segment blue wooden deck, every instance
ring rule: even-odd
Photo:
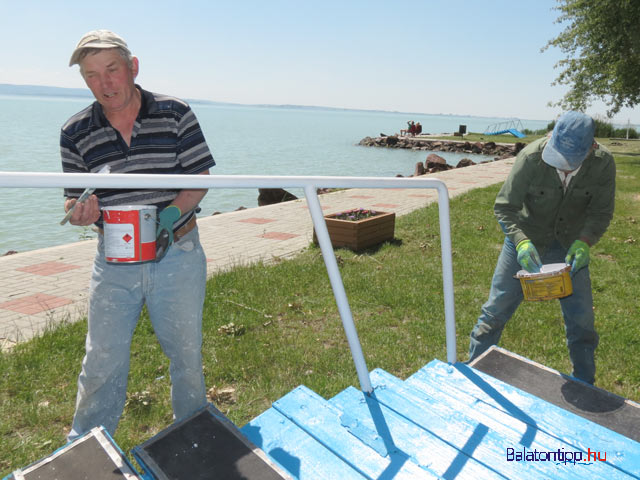
[[[640,443],[590,421],[460,363],[452,365],[434,360],[404,381],[380,369],[374,370],[371,374],[374,391],[370,396],[351,386],[327,401],[303,385],[273,403],[271,408],[241,428],[241,432],[295,478],[304,479],[475,479],[640,479]]]
[[[169,427],[132,452],[145,471],[126,477],[148,480],[172,478],[264,478],[285,477],[281,472],[275,475],[270,459],[294,478],[306,480],[397,479],[560,479],[640,479],[640,443],[634,440],[461,363],[449,364],[434,360],[404,381],[380,369],[371,372],[372,394],[368,395],[350,386],[328,401],[302,385],[273,403],[271,407],[239,430],[211,405],[207,407],[236,438],[248,439],[264,451],[255,453],[266,462],[247,462],[245,455],[254,448],[245,442],[244,450],[217,454],[223,434],[201,429],[201,412]],[[146,444],[154,445],[178,431],[176,443],[167,442],[151,453],[171,460],[175,456],[195,465],[184,464],[184,475],[177,477],[167,474],[160,467],[147,465],[138,454]],[[74,472],[91,471],[91,462],[66,465]],[[630,435],[636,438],[636,420],[626,420],[632,427]],[[185,449],[183,443],[192,444],[196,437],[198,449]],[[58,452],[80,446],[80,439]],[[46,466],[55,453],[37,464]],[[10,475],[4,479],[12,480],[26,477]],[[82,473],[68,478],[89,478]],[[247,477],[240,470],[252,473]]]

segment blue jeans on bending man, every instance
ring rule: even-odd
[[[471,333],[469,353],[469,361],[474,360],[492,345],[497,344],[505,326],[523,300],[523,296],[520,281],[513,276],[523,268],[518,264],[515,245],[506,237],[495,269],[488,300],[483,306],[478,320]],[[587,266],[576,272],[572,278],[573,294],[559,300],[564,320],[568,350],[573,367],[573,376],[588,383],[594,384],[595,378],[595,364],[594,355],[599,339],[594,323],[593,303],[589,267]],[[541,254],[543,264],[564,263],[567,250],[556,243]]]

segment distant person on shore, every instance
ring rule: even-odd
[[[77,205],[70,221],[73,225],[97,225],[100,231],[90,288],[86,352],[79,377],[75,414],[68,440],[72,441],[95,426],[103,425],[113,436],[125,405],[131,340],[142,309],[146,304],[154,330],[163,350],[170,360],[171,392],[174,418],[182,418],[207,404],[201,356],[202,318],[206,279],[206,259],[198,237],[195,210],[207,189],[136,189],[99,189],[85,202]],[[62,127],[60,143],[63,171],[69,173],[94,173],[109,164],[111,173],[206,174],[215,163],[191,107],[179,99],[146,91],[134,83],[140,65],[121,36],[106,30],[95,30],[84,35],[73,52],[69,65],[78,64],[83,78],[97,101],[77,114]],[[168,236],[170,248],[161,260],[156,262],[113,264],[105,260],[101,207],[142,204],[158,206],[158,235]],[[65,192],[65,212],[74,206],[82,190],[67,188]]]
[[[415,126],[415,135],[420,135],[422,132],[422,127],[420,123],[421,122],[417,122]]]
[[[520,281],[513,276],[522,269],[532,273],[538,272],[543,264],[566,263],[571,265],[573,294],[560,300],[565,326],[567,344],[575,378],[591,384],[595,381],[595,351],[600,339],[594,327],[593,303],[589,267],[590,249],[606,231],[613,216],[614,208],[616,167],[611,153],[594,141],[595,124],[592,118],[578,112],[567,112],[559,118],[550,137],[534,141],[520,152],[508,177],[497,196],[494,207],[495,215],[505,235],[504,244],[496,266],[488,299],[471,334],[469,354],[469,361],[474,360],[492,345],[497,344],[504,328],[523,299]]]
[[[415,134],[415,125],[414,121],[408,121],[407,124],[407,129],[403,129],[399,132],[401,136],[412,134],[411,135]]]

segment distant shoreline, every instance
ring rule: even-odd
[[[208,100],[184,98],[187,102],[195,104],[246,107],[312,110],[333,111],[358,112],[396,114],[411,116],[422,116],[443,117],[489,119],[503,119],[508,120],[512,117],[497,117],[443,113],[405,112],[374,109],[362,109],[338,107],[304,105],[282,104],[245,104],[229,102],[223,102]],[[0,83],[0,95],[43,96],[84,98],[94,99],[89,89],[45,86],[33,85],[24,85]],[[520,119],[527,121],[550,121],[545,119]]]

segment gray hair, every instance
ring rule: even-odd
[[[106,50],[116,50],[125,61],[126,61],[129,68],[132,68],[133,64],[133,56],[127,49],[119,47],[115,47],[110,49],[98,48],[87,48],[83,49],[78,58],[78,63],[80,67],[80,72],[83,76],[84,74],[82,65],[82,61],[88,56],[97,54]]]

